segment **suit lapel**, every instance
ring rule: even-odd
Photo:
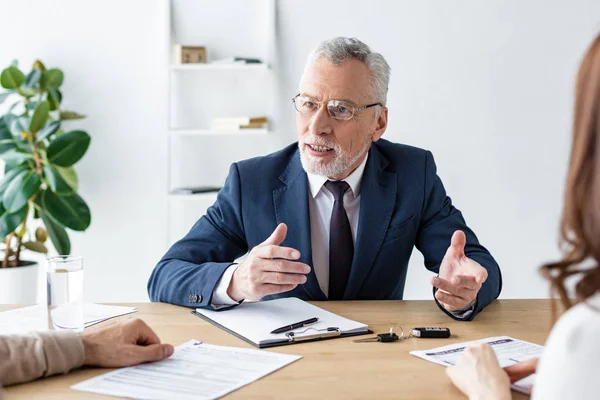
[[[379,151],[375,145],[372,145],[361,183],[360,197],[361,196],[357,239],[355,245],[355,251],[349,279],[343,299],[356,299],[364,281],[372,266],[382,244],[394,209],[397,187],[397,177],[395,173],[387,172],[383,169],[389,164],[387,160]]]
[[[298,151],[296,151],[280,179],[286,185],[273,191],[273,198],[277,223],[286,223],[288,230],[287,236],[282,246],[294,248],[301,252],[300,261],[312,267],[307,277],[307,282],[301,286],[312,300],[327,300],[320,288],[313,266],[310,224],[310,216],[308,200],[308,185],[307,176],[301,165]]]

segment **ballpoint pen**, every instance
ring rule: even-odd
[[[306,320],[295,323],[281,327],[276,329],[271,332],[272,334],[276,334],[285,332],[305,326],[314,323],[318,321],[318,317],[314,317]]]

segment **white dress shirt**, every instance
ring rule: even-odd
[[[307,173],[309,189],[309,206],[311,230],[311,239],[313,267],[320,287],[324,294],[328,296],[329,276],[329,243],[330,221],[334,203],[334,196],[324,185],[328,178],[324,176]],[[361,164],[344,180],[349,184],[350,188],[344,195],[344,205],[350,224],[354,243],[356,243],[360,206],[360,186],[368,155],[367,155]],[[211,302],[212,307],[216,309],[238,304],[226,294],[237,264],[234,264],[227,269],[215,288]]]

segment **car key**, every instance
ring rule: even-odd
[[[397,341],[399,338],[397,334],[393,332],[393,328],[390,328],[390,332],[388,333],[379,334],[374,338],[370,338],[354,340],[355,343],[374,342],[390,342]]]
[[[425,338],[448,338],[452,335],[449,329],[445,327],[416,327],[411,330],[410,334],[412,337]]]

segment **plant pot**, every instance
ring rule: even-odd
[[[5,268],[0,268],[0,304],[37,304],[37,293],[39,273],[39,264],[31,261],[21,261],[22,265],[17,267]]]

